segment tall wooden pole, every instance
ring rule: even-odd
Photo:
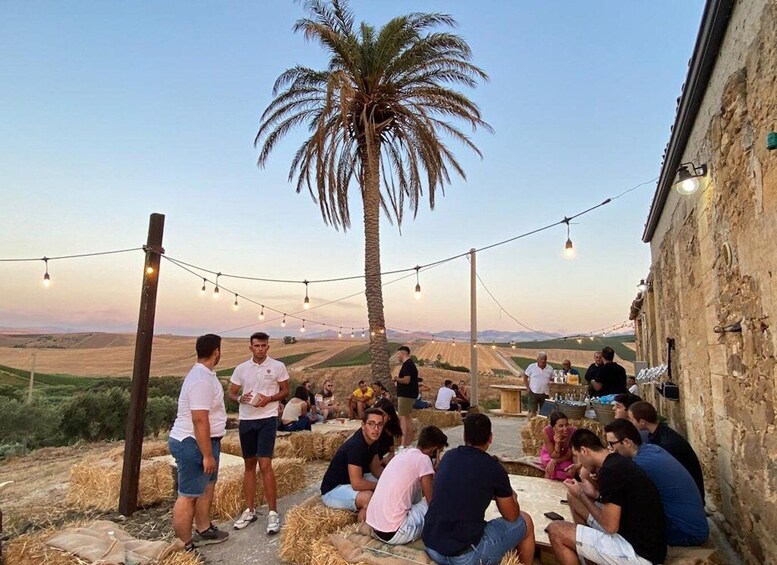
[[[476,251],[473,247],[470,251],[471,281],[471,341],[470,345],[471,359],[470,365],[471,367],[471,393],[470,402],[473,407],[477,407],[479,402],[478,387],[478,374],[477,343],[477,288]]]
[[[119,512],[128,517],[137,509],[140,469],[151,358],[157,294],[161,257],[164,252],[162,245],[165,215],[154,213],[150,217],[142,286],[131,388],[130,408],[127,421],[124,457],[119,506]]]
[[[27,403],[31,403],[33,398],[33,390],[36,360],[37,353],[33,351],[31,362],[31,369],[30,373]]]

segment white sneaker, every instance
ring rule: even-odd
[[[257,517],[255,512],[247,508],[236,521],[233,526],[235,530],[240,530],[246,527],[251,523],[257,520]]]
[[[277,534],[280,530],[280,517],[278,513],[274,511],[269,511],[268,513],[267,526],[266,530],[268,534]]]

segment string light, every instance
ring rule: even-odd
[[[420,266],[416,266],[415,269],[416,275],[416,279],[417,283],[415,287],[415,291],[414,295],[416,300],[420,300],[421,298],[421,288],[420,284],[419,275]]]
[[[494,350],[496,349],[496,346],[492,340],[491,348]]]
[[[214,299],[218,299],[220,294],[218,282],[219,277],[222,273],[218,273],[216,276],[215,287],[214,286],[213,297]]]
[[[511,348],[514,349],[516,348],[515,342],[513,341],[511,341],[510,344]]]
[[[435,341],[435,337],[433,333],[431,341],[434,345]]]
[[[306,329],[305,325],[305,321],[303,318],[302,323],[300,330],[301,333],[305,333]]]
[[[309,281],[305,280],[304,282],[305,286],[305,296],[303,304],[304,309],[306,310],[310,308],[310,302],[308,294],[308,287]]]
[[[365,336],[365,331],[363,327],[361,334],[361,337],[364,338]]]
[[[371,330],[370,334],[372,338],[373,337],[376,335],[376,334],[374,330]]]
[[[43,260],[45,264],[45,273],[43,277],[43,283],[44,287],[48,288],[50,285],[50,276],[48,270],[48,258],[44,256]]]
[[[454,346],[456,346],[456,342],[455,338],[452,338],[452,346],[456,347]]]
[[[575,250],[572,241],[570,237],[570,218],[566,217],[561,221],[566,224],[567,228],[567,233],[568,237],[566,242],[565,247],[564,253],[566,257],[572,259],[575,255]]]
[[[233,306],[233,310],[235,311],[239,310],[238,297],[237,293],[236,295],[235,293],[235,298]]]
[[[354,339],[353,338],[355,337],[354,332],[352,327],[352,330],[350,334],[350,338]]]
[[[200,295],[203,296],[205,295],[207,291],[206,286],[206,278],[203,278],[203,284],[201,290]]]
[[[281,327],[284,328],[286,327],[286,315],[284,312],[281,324]]]
[[[265,319],[264,309],[264,305],[262,305],[261,308],[258,318],[260,321]]]
[[[338,333],[338,339],[341,339],[342,337],[342,327],[340,327]]]

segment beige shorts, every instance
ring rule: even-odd
[[[415,403],[416,399],[412,398],[401,397],[397,397],[398,410],[397,411],[399,416],[410,416],[413,407]]]

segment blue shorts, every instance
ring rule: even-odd
[[[359,492],[353,489],[350,483],[348,484],[342,484],[335,487],[322,496],[322,502],[329,508],[350,510],[354,512],[357,510],[356,503],[356,498]],[[362,478],[374,482],[378,482],[372,473],[365,473]]]
[[[180,496],[198,497],[204,494],[208,484],[216,482],[218,475],[218,467],[220,455],[220,444],[221,438],[211,438],[212,451],[217,467],[215,472],[210,475],[203,472],[203,456],[197,443],[193,437],[188,437],[181,441],[169,437],[168,444],[169,450],[176,462],[178,482],[178,492]]]
[[[451,565],[498,565],[506,553],[515,548],[524,538],[527,534],[528,528],[523,516],[519,516],[513,523],[502,518],[493,519],[487,523],[482,537],[477,546],[472,546],[471,550],[463,552],[455,556],[445,556],[428,547],[426,549],[428,555],[436,564]]]
[[[257,457],[264,458],[271,458],[273,455],[278,423],[278,417],[271,417],[262,419],[248,420],[241,420],[239,423],[239,434],[243,458],[248,459]]]

